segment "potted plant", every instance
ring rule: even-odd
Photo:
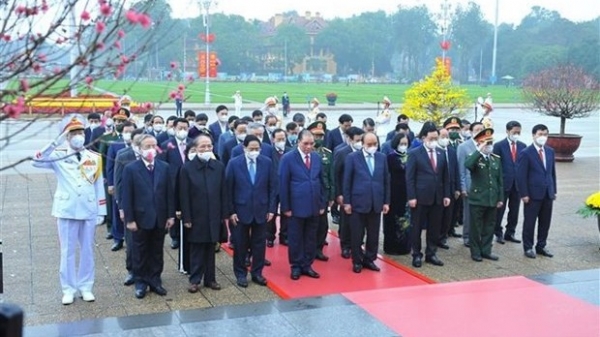
[[[584,218],[592,217],[596,217],[598,222],[598,228],[600,232],[600,191],[590,195],[586,200],[584,206],[576,212]]]
[[[329,106],[334,106],[338,96],[337,95],[336,93],[332,92],[326,94],[326,98]]]
[[[598,81],[580,68],[572,65],[558,65],[530,75],[524,80],[522,92],[524,100],[529,109],[546,115],[560,118],[560,131],[549,135],[547,144],[555,150],[556,161],[563,162],[572,162],[574,158],[573,153],[579,148],[582,136],[574,134],[565,134],[566,119],[570,119],[586,117],[598,110],[600,106],[600,86]]]

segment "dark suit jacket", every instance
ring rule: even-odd
[[[96,152],[99,152],[99,148],[100,142],[98,142],[98,138],[100,138],[106,131],[105,127],[101,126],[96,127],[93,131],[88,128],[83,132],[87,132],[87,130],[90,130],[90,135],[89,142],[86,134],[86,138],[85,145],[90,145],[88,148]]]
[[[110,144],[107,154],[106,163],[105,161],[106,169],[106,174],[107,186],[115,186],[114,181],[114,172],[116,157],[118,152],[122,149],[126,148],[125,142],[117,142]]]
[[[279,171],[279,165],[280,161],[284,154],[289,152],[293,149],[290,147],[286,146],[282,154],[280,154],[276,147],[272,145],[272,152],[271,159],[277,174]]]
[[[115,197],[117,204],[121,205],[122,201],[122,191],[121,193],[122,185],[122,175],[124,167],[128,164],[136,160],[137,158],[132,148],[128,147],[122,149],[118,151],[115,161],[114,175]]]
[[[216,122],[211,123],[208,128],[213,138],[213,143],[214,148],[218,149],[220,135],[222,134],[221,125],[219,121],[214,121]]]
[[[187,236],[187,242],[205,243],[222,242],[221,238],[222,234],[226,234],[222,226],[223,222],[228,216],[228,212],[227,189],[225,175],[225,167],[221,162],[214,160],[204,161],[196,157],[191,161],[186,162],[181,168],[179,176],[179,193],[181,205],[182,218],[184,223],[191,223],[192,227]]]
[[[256,160],[256,168],[255,183],[252,184],[249,173],[246,156],[242,155],[231,159],[226,169],[226,176],[229,204],[229,214],[236,214],[242,224],[250,224],[254,222],[261,224],[266,223],[266,219],[267,213],[276,213],[276,198],[278,191],[278,179],[277,174],[270,159],[261,155]]]
[[[335,152],[336,147],[341,144],[344,143],[344,138],[343,138],[339,127],[338,127],[331,130],[326,139],[326,141],[325,146],[331,150],[333,152]]]
[[[173,186],[169,178],[168,165],[160,160],[154,160],[154,171],[150,173],[142,160],[138,160],[126,165],[123,171],[122,190],[122,208],[124,212],[126,224],[134,220],[139,228],[150,230],[156,227],[161,228],[165,227],[167,219],[175,217],[174,194]]]
[[[387,135],[386,136],[386,142],[392,140],[396,134],[396,131],[394,127],[394,130],[389,131]],[[414,137],[414,132],[409,130],[408,137],[411,141],[413,140],[415,136]]]
[[[555,162],[554,150],[546,146],[543,147],[546,160],[546,168],[543,163],[538,153],[537,149],[534,145],[530,145],[523,150],[518,156],[517,173],[517,188],[521,197],[528,197],[533,200],[542,200],[545,198],[554,199],[557,192]]]
[[[334,181],[335,187],[336,197],[343,195],[343,188],[342,190],[344,175],[344,170],[345,160],[347,155],[353,152],[353,149],[349,145],[345,144],[345,146],[340,147],[335,151],[334,156],[333,162],[334,168]]]
[[[438,149],[436,149],[436,170],[433,169],[430,162],[428,151],[423,145],[409,151],[406,166],[407,196],[408,200],[417,199],[417,204],[429,206],[443,203],[443,198],[449,198],[451,196],[447,165],[444,154]]]
[[[173,138],[174,138],[174,136],[170,136],[167,131],[163,132],[162,132],[156,137],[157,143],[158,144],[160,145]]]
[[[238,145],[242,142],[237,141],[237,137],[228,140],[223,147],[223,152],[220,158],[221,162],[226,166],[231,158],[233,158],[232,150]]]
[[[270,159],[272,158],[273,148],[271,145],[265,143],[261,143],[260,155],[266,156]],[[234,158],[244,154],[244,148],[242,143],[240,143],[233,148],[231,152],[231,156],[230,160]]]
[[[444,153],[446,161],[447,161],[448,179],[451,195],[456,191],[461,191],[460,180],[460,176],[458,166],[458,161],[456,149],[448,145],[447,151],[441,151]]]
[[[320,215],[319,211],[326,208],[326,198],[322,175],[322,166],[320,156],[314,152],[310,153],[311,166],[309,170],[305,165],[304,160],[297,149],[283,155],[279,165],[280,208],[281,214],[292,210],[292,216],[302,218],[306,218]]]
[[[386,156],[381,153],[374,153],[374,172],[372,176],[366,160],[363,151],[357,151],[347,155],[345,160],[344,169],[343,190],[344,204],[351,204],[353,212],[364,213],[374,212],[381,213],[384,204],[390,204],[390,180],[388,166]]]
[[[183,160],[179,151],[179,145],[178,145],[175,136],[160,145],[163,151],[156,158],[169,164],[169,175],[175,187],[176,178],[180,168],[184,163],[184,157]],[[185,144],[189,143],[190,140],[189,137]]]
[[[517,160],[513,163],[509,139],[506,138],[494,144],[493,153],[500,156],[502,164],[503,182],[504,190],[509,191],[516,184],[517,166],[519,154],[522,151],[527,147],[525,143],[518,141],[516,143]]]

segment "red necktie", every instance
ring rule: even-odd
[[[511,145],[511,153],[513,162],[517,161],[516,160],[516,142],[512,142]]]
[[[542,148],[540,148],[538,152],[540,158],[545,168],[544,157],[544,153]]]
[[[434,172],[437,172],[436,168],[436,164],[434,156],[434,151],[430,149],[429,151],[430,153],[429,155],[432,168],[433,168]]]
[[[309,155],[305,155],[305,165],[309,170],[310,168],[310,157]]]

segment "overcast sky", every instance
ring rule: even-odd
[[[327,19],[338,17],[348,17],[363,12],[383,10],[390,14],[395,11],[398,5],[409,7],[416,5],[427,5],[432,12],[441,13],[442,0],[352,0],[348,1],[338,0],[218,0],[216,7],[213,0],[214,11],[241,15],[247,18],[266,21],[275,14],[291,10],[295,10],[303,16],[306,11],[319,12]],[[600,0],[499,0],[499,23],[505,22],[517,24],[529,13],[532,6],[539,5],[545,8],[558,11],[564,17],[572,21],[587,21],[600,16]],[[198,3],[205,0],[168,0],[172,7],[176,18],[196,17],[199,13]],[[496,0],[475,0],[481,7],[486,19],[490,22],[494,23],[494,16]],[[467,4],[469,0],[447,0],[453,8],[458,4]]]

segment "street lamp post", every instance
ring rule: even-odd
[[[211,102],[210,93],[210,78],[209,80],[210,72],[210,51],[209,28],[210,24],[209,17],[209,13],[210,7],[212,3],[212,0],[205,0],[201,3],[204,10],[203,16],[205,29],[206,57],[205,62],[206,60],[205,93],[205,105],[209,106]]]
[[[491,84],[495,84],[496,80],[497,82],[496,69],[497,48],[498,26],[499,3],[499,2],[500,1],[496,0],[495,15],[494,30],[493,45],[493,49],[491,79]]]

